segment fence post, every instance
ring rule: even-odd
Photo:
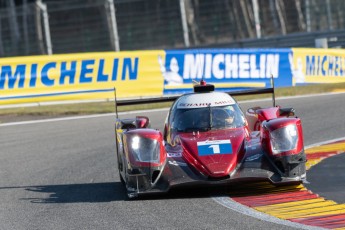
[[[331,9],[330,0],[326,0],[327,14],[328,29],[331,30],[333,30],[333,24],[332,20]]]
[[[23,4],[22,11],[23,14],[22,19],[23,29],[23,33],[25,48],[25,54],[28,55],[29,53],[29,47],[28,30],[28,24],[27,15],[28,9],[27,4],[27,0],[23,0]]]
[[[5,56],[3,47],[2,36],[2,30],[1,21],[1,17],[0,19],[0,56]]]
[[[261,29],[259,13],[258,1],[256,0],[252,0],[254,14],[255,24],[257,38],[261,38]]]
[[[110,32],[111,45],[114,50],[116,51],[120,51],[119,39],[118,35],[118,31],[116,19],[116,15],[115,11],[114,0],[106,0],[107,6],[108,9],[109,7],[110,15],[109,14],[107,10],[106,9],[108,21],[108,25]]]
[[[41,11],[37,3],[37,2],[41,0],[36,0],[35,9],[35,19],[37,35],[38,44],[39,48],[39,52],[42,54],[44,54],[44,45],[42,32],[41,19]]]
[[[310,9],[310,2],[309,0],[305,0],[306,14],[306,20],[307,32],[311,32],[311,24]]]
[[[43,17],[44,29],[46,42],[47,50],[47,54],[50,55],[53,53],[52,50],[52,45],[50,33],[49,20],[48,15],[47,8],[46,4],[42,3],[42,0],[36,0],[36,4],[41,11],[42,11]]]
[[[20,36],[18,24],[17,15],[14,1],[12,0],[6,2],[10,3],[9,4],[8,10],[10,27],[11,42],[11,46],[12,54],[17,55],[18,55],[18,47],[20,40]]]
[[[189,47],[190,45],[189,38],[189,34],[187,22],[186,15],[185,4],[184,0],[180,0],[180,5],[181,17],[183,30],[184,40],[185,47]]]

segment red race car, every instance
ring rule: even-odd
[[[160,192],[167,192],[170,188],[187,185],[215,185],[243,181],[268,181],[275,185],[286,184],[300,184],[306,179],[305,156],[304,149],[302,127],[300,119],[294,116],[294,111],[291,107],[283,109],[278,106],[267,108],[256,107],[248,109],[245,116],[236,101],[227,93],[214,91],[214,86],[202,83],[193,87],[195,92],[176,97],[165,98],[165,100],[175,100],[168,112],[163,132],[149,128],[149,118],[141,116],[131,119],[116,119],[116,146],[119,174],[130,198],[136,197],[141,194]],[[230,95],[247,94],[247,92],[232,93]],[[266,90],[262,91],[258,90],[253,93],[272,92]],[[136,103],[135,101],[121,102],[127,104]],[[156,100],[151,98],[151,102]]]

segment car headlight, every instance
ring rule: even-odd
[[[288,151],[293,150],[297,147],[298,135],[296,125],[287,125],[289,126],[282,127],[270,132],[270,140],[273,154],[277,154]]]
[[[134,136],[131,138],[131,142],[130,144],[133,155],[136,159],[137,161],[144,162],[151,162],[158,163],[160,159],[160,145],[158,141],[153,139],[146,138],[138,136]]]

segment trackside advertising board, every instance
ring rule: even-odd
[[[343,82],[345,73],[345,51],[333,49],[295,49],[206,49],[138,51],[128,52],[108,52],[39,56],[0,58],[0,106],[13,104],[36,103],[51,101],[78,100],[114,99],[114,87],[118,98],[160,97],[159,96],[192,92],[193,83],[204,79],[208,83],[214,84],[217,90],[223,90],[227,91],[254,88],[271,87],[270,79],[273,74],[276,87],[287,87],[301,84]]]
[[[209,83],[215,84],[217,89],[230,90],[237,90],[262,87],[271,87],[271,75],[273,75],[275,82],[275,86],[279,87],[292,85],[292,77],[289,58],[292,54],[291,49],[199,49],[197,50],[167,50],[166,55],[165,70],[163,74],[165,79],[164,94],[169,94],[190,92],[194,81],[198,82],[203,78]]]
[[[157,96],[161,96],[164,82],[158,63],[158,56],[164,57],[164,51],[156,51],[130,52],[117,52],[91,53],[25,57],[9,58],[4,58],[0,59],[0,105],[20,103],[30,103],[52,101],[95,99],[114,99],[114,87],[119,98],[130,97]]]
[[[300,85],[314,83],[332,83],[345,82],[345,51],[342,49],[315,49],[297,48],[293,48],[292,51],[291,63],[292,73],[294,77],[293,85]]]

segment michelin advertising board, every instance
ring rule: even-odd
[[[291,55],[291,49],[199,49],[197,50],[167,50],[165,65],[160,64],[164,78],[164,94],[182,93],[191,91],[193,82],[198,82],[202,79],[211,84],[215,84],[216,88],[228,91],[233,90],[238,90],[252,88],[271,87],[271,75],[275,80],[275,87],[292,86],[292,77],[289,59]]]
[[[0,58],[0,105],[5,105],[19,103],[36,103],[50,101],[77,100],[114,99],[114,87],[118,98],[130,97],[161,96],[164,82],[158,64],[158,56],[164,56],[164,50],[157,51],[127,52],[118,52],[90,53],[44,56],[40,56],[9,58]]]
[[[315,83],[334,83],[345,82],[345,54],[344,50],[340,49],[328,49],[296,48],[292,48],[293,52],[290,57],[291,68],[294,80],[292,85],[299,85]]]
[[[193,83],[198,82],[203,79],[210,83],[215,84],[217,89],[227,91],[263,87],[270,87],[270,79],[273,74],[276,87],[289,86],[293,83],[290,63],[293,58],[291,49],[200,49],[196,50],[162,50],[146,51],[90,53],[27,57],[5,58],[0,59],[0,105],[6,105],[20,103],[37,103],[51,101],[78,100],[93,100],[98,99],[105,100],[114,99],[114,88],[116,88],[116,94],[118,98],[157,97],[170,94],[179,94],[192,91]]]

